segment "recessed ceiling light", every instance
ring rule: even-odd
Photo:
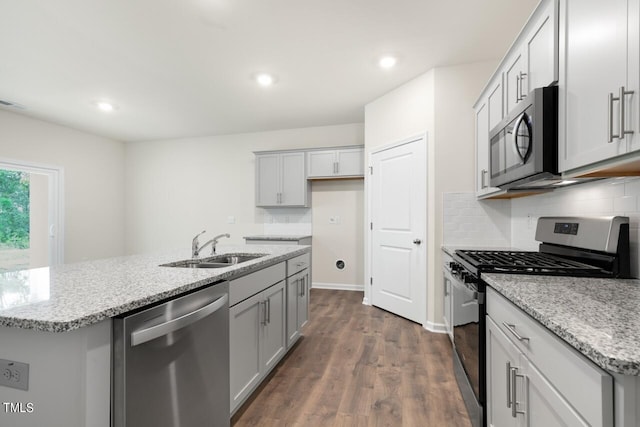
[[[117,108],[112,103],[105,101],[97,101],[93,104],[101,111],[106,112],[111,112],[115,110]]]
[[[384,69],[388,69],[393,67],[395,66],[397,62],[397,58],[396,58],[392,56],[385,56],[381,58],[380,59],[378,63],[380,67]]]
[[[264,87],[268,87],[274,84],[275,80],[273,76],[269,74],[265,73],[261,73],[256,75],[255,79],[258,84]]]

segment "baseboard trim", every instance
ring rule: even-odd
[[[364,305],[371,306],[371,303],[370,303],[368,298],[364,297],[362,303]]]
[[[312,288],[321,289],[343,290],[356,291],[364,291],[364,285],[342,284],[336,283],[332,283],[312,282]]]
[[[423,326],[423,328],[431,332],[436,333],[447,333],[446,326],[444,323],[436,323],[429,321],[427,321]]]

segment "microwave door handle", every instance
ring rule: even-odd
[[[517,157],[521,160],[520,164],[525,165],[525,157],[522,156],[518,148],[518,139],[517,141],[518,130],[522,123],[526,125],[526,123],[523,123],[525,118],[525,114],[523,113],[517,119],[513,128],[512,135],[512,143],[511,145]]]

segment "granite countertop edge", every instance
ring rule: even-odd
[[[280,246],[256,245],[231,246],[225,250],[220,247],[219,255],[226,253],[267,253],[264,257],[233,266],[217,269],[197,269],[164,267],[159,265],[187,258],[182,250],[179,255],[136,255],[62,265],[63,266],[51,267],[52,275],[61,270],[62,279],[51,279],[57,285],[64,285],[64,272],[71,269],[73,274],[86,274],[90,283],[93,277],[98,288],[95,292],[108,292],[104,299],[109,299],[108,291],[101,277],[105,272],[95,266],[102,263],[106,266],[119,260],[125,263],[135,263],[137,259],[144,259],[144,269],[167,273],[168,281],[177,278],[178,283],[174,286],[164,283],[167,288],[157,290],[146,281],[140,286],[148,286],[149,290],[131,299],[114,303],[105,307],[80,309],[81,314],[67,313],[68,302],[64,302],[59,311],[44,319],[38,309],[40,301],[19,306],[0,309],[0,326],[14,328],[46,332],[66,332],[95,324],[107,319],[132,311],[187,292],[223,281],[237,278],[279,263],[310,251],[310,246],[292,245]],[[138,291],[136,283],[124,284]],[[78,298],[77,306],[81,306],[83,302]],[[95,300],[102,298],[93,296]]]
[[[573,278],[560,278],[552,276],[541,276],[501,274],[487,273],[482,276],[487,284],[570,346],[604,370],[614,373],[631,376],[640,376],[640,351],[636,351],[637,346],[631,341],[628,346],[610,350],[611,347],[596,344],[597,335],[616,328],[627,330],[629,325],[611,325],[603,324],[601,330],[593,328],[595,333],[590,336],[579,328],[574,328],[571,321],[564,325],[559,322],[560,318],[571,318],[574,325],[593,324],[590,319],[581,318],[581,313],[567,311],[563,313],[560,311],[563,307],[551,298],[546,302],[528,300],[526,295],[521,293],[519,287],[512,284],[522,277],[529,283],[534,282],[542,286],[566,286],[568,283],[554,284],[554,280],[565,282]],[[640,280],[604,279],[588,279],[582,278],[581,281],[596,281],[605,282],[614,288],[617,282],[621,285],[631,283],[640,288]],[[545,304],[549,307],[553,307],[552,314],[545,313]],[[633,337],[633,341],[640,340],[640,330],[637,336]],[[610,309],[615,310],[615,303],[612,303]]]

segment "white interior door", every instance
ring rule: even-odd
[[[426,178],[426,135],[372,154],[371,196],[371,267],[372,287],[371,304],[416,322],[423,323],[426,309]]]

